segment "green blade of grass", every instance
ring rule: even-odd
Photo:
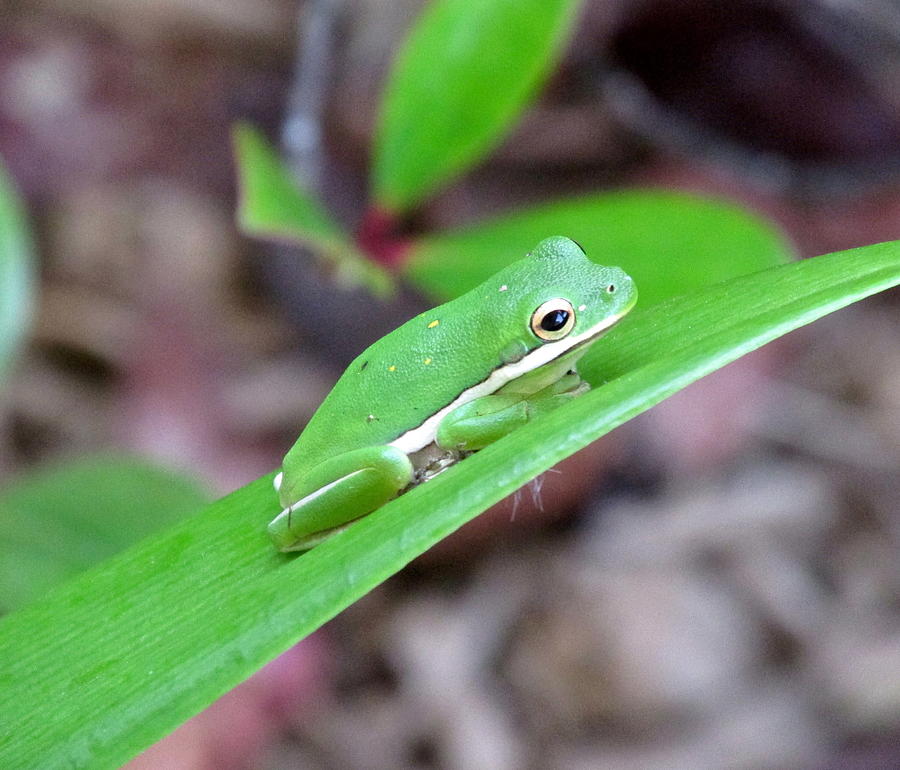
[[[0,622],[0,767],[114,767],[153,742],[377,585],[443,537],[554,464],[683,387],[757,347],[842,306],[900,283],[900,242],[892,242],[775,267],[635,312],[596,345],[587,369],[592,378],[609,382],[490,446],[426,484],[418,487],[299,558],[276,554],[266,539],[265,523],[278,511],[268,476],[253,483],[70,582]]]
[[[343,230],[313,196],[301,188],[291,173],[283,164],[276,151],[257,130],[247,124],[237,124],[233,131],[234,155],[237,168],[239,193],[237,212],[237,224],[245,233],[262,238],[307,246],[333,266],[340,281],[349,286],[363,285],[380,297],[390,296],[394,289],[394,281],[388,273],[361,254]]]
[[[34,285],[31,241],[25,219],[25,214],[21,203],[4,168],[0,164],[0,378],[4,374],[22,342],[31,319],[33,283]]]
[[[385,92],[374,151],[373,194],[376,205],[395,214],[408,211],[435,188],[470,167],[502,138],[549,72],[580,4],[579,0],[435,0],[417,21],[396,61]]]
[[[788,261],[793,252],[783,237],[769,223],[729,203],[669,191],[653,190],[633,190],[584,196],[544,204],[451,232],[427,236],[413,245],[405,270],[407,277],[437,300],[443,301],[468,291],[510,262],[519,259],[545,236],[557,234],[574,238],[597,263],[624,266],[639,286],[641,308],[672,296]]]

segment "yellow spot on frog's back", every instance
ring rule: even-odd
[[[440,323],[440,320],[435,320],[431,321],[427,326],[429,329],[437,327]]]
[[[432,358],[430,357],[426,357],[423,361],[424,365],[428,365],[432,363]]]
[[[393,372],[396,371],[396,367],[395,365],[391,365],[387,367],[389,372]]]

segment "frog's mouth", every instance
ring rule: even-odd
[[[438,426],[446,415],[455,409],[479,397],[493,394],[506,384],[528,373],[570,354],[591,343],[619,321],[631,308],[629,306],[619,313],[606,318],[595,326],[580,334],[568,337],[555,342],[549,342],[530,351],[518,361],[502,364],[496,368],[483,380],[464,390],[446,406],[434,413],[418,426],[409,430],[390,443],[390,445],[408,454],[418,451],[434,441]]]

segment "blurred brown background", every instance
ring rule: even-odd
[[[135,762],[138,766],[184,768],[864,768],[900,766],[900,315],[895,293],[851,307],[704,380],[569,461],[506,506],[478,520]],[[52,459],[115,446],[191,472],[222,494],[275,467],[346,361],[373,338],[366,319],[378,313],[388,329],[424,299],[384,308],[353,294],[356,321],[338,346],[328,327],[295,306],[333,288],[292,252],[246,241],[234,229],[229,124],[242,117],[283,138],[289,157],[351,227],[360,213],[371,132],[387,67],[421,1],[295,2],[288,0],[8,0],[0,8],[0,153],[29,205],[41,260],[40,306],[31,342],[2,398],[0,468],[4,478]],[[777,222],[804,256],[900,237],[900,12],[894,2],[738,2],[621,0],[587,3],[562,65],[539,102],[489,162],[425,206],[414,225],[424,230],[460,224],[518,204],[569,192],[650,184],[733,199]]]

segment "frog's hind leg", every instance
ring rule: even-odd
[[[280,495],[284,502],[293,499],[268,526],[269,535],[281,551],[307,550],[356,519],[373,511],[394,497],[413,481],[413,466],[406,454],[390,445],[365,448],[337,455],[321,463],[304,476],[300,484],[294,484],[291,489],[284,489],[284,478],[279,479]]]

